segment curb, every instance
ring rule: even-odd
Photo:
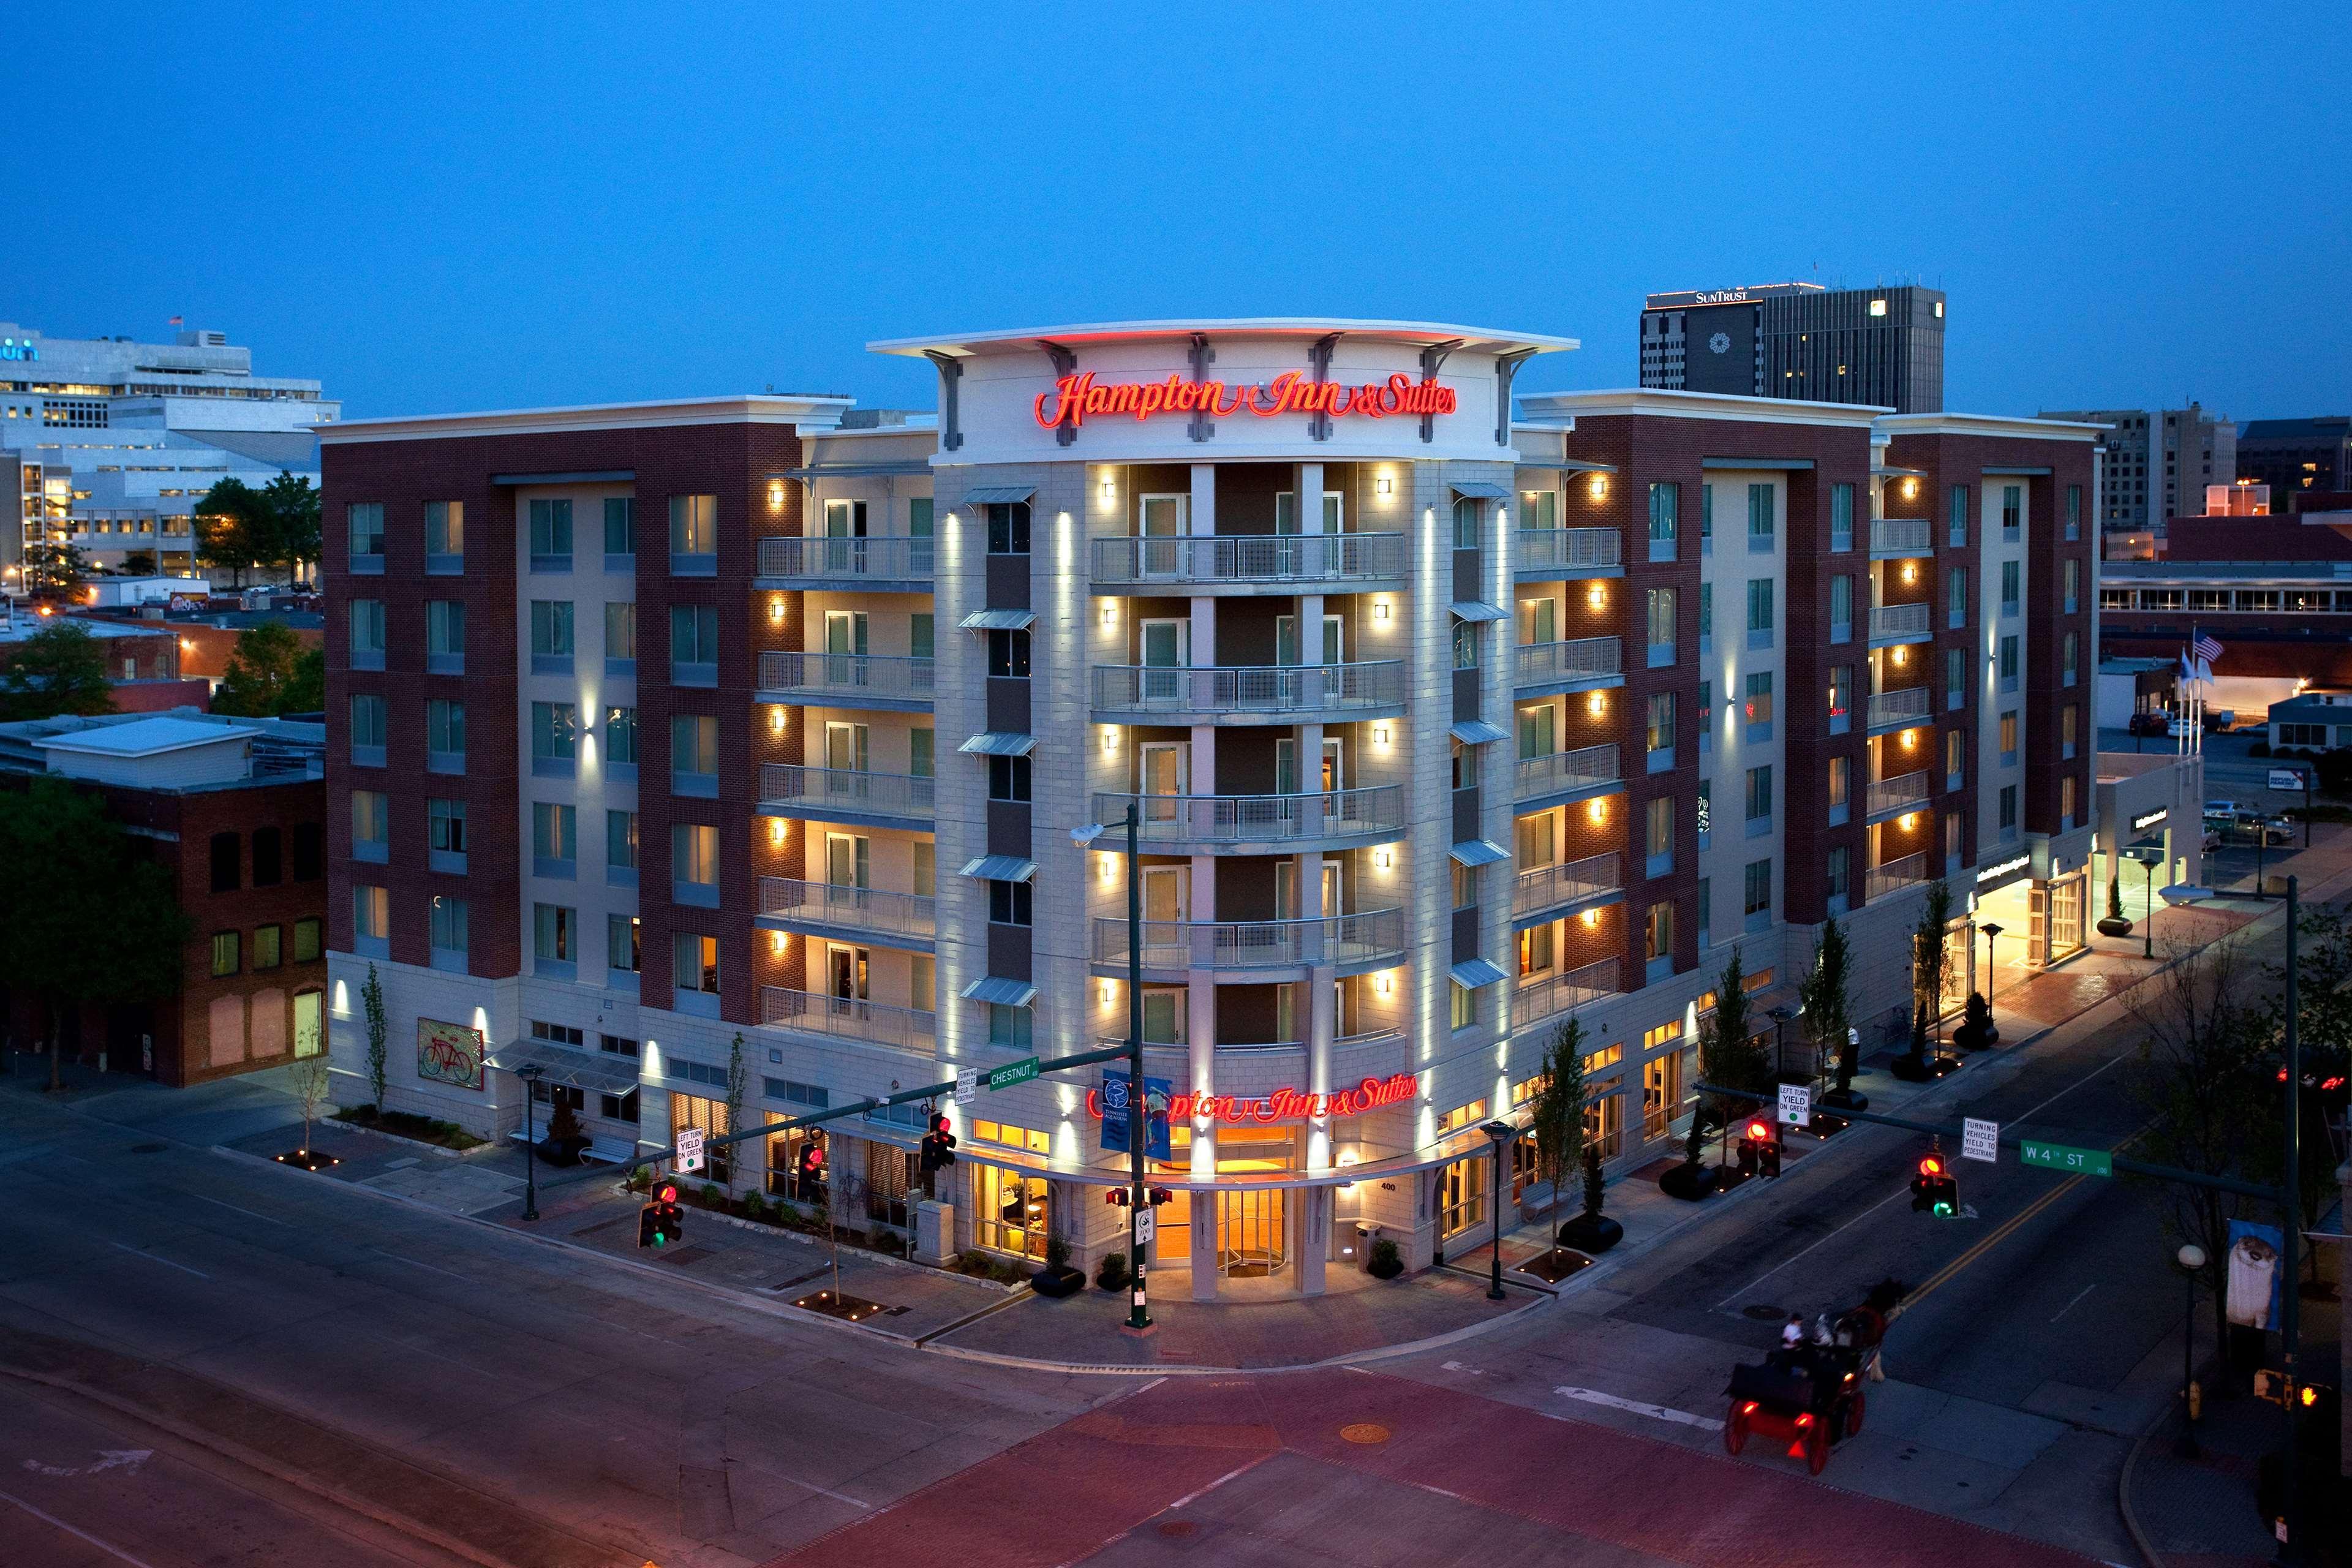
[[[2170,1416],[2170,1406],[2168,1403],[2154,1422],[2149,1425],[2134,1443],[2119,1475],[2117,1486],[2117,1507],[2126,1531],[2148,1568],[2163,1568],[2163,1563],[2140,1525],[2131,1501],[2131,1483],[2141,1453],[2150,1439]]]

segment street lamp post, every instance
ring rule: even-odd
[[[2153,960],[2152,936],[2154,906],[2153,901],[2153,875],[2156,860],[2155,855],[2143,853],[2140,858],[2144,868],[2145,889],[2145,901],[2143,920],[2144,958]],[[2259,875],[2257,880],[2257,896],[2259,896]]]
[[[1498,1301],[1505,1300],[1499,1250],[1499,1244],[1503,1227],[1499,1196],[1502,1168],[1506,1152],[1517,1135],[1517,1129],[1506,1121],[1496,1120],[1484,1124],[1483,1129],[1494,1145],[1493,1202],[1492,1206],[1493,1232],[1490,1284],[1487,1300]]]
[[[2196,1432],[2198,1403],[2193,1375],[2193,1334],[2196,1308],[2196,1280],[2207,1259],[2203,1248],[2192,1243],[2180,1246],[2175,1257],[2185,1280],[2187,1310],[2184,1321],[2182,1391],[2184,1425],[2177,1451],[2182,1458],[2198,1458],[2200,1451]]]
[[[526,1203],[520,1219],[535,1223],[540,1217],[536,1206],[535,1174],[535,1138],[534,1091],[544,1071],[543,1067],[537,1063],[525,1063],[516,1068],[516,1076],[524,1085],[526,1117],[525,1161],[526,1164]]]
[[[1984,992],[1986,997],[1989,1014],[1994,994],[1996,957],[1995,940],[2005,929],[1997,922],[1987,922],[1979,928],[1987,943],[1987,965]]]
[[[1776,1080],[1785,1079],[1785,1025],[1795,1016],[1786,1005],[1770,1008],[1769,1015],[1775,1026],[1775,1068]]]

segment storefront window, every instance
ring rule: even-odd
[[[730,1130],[725,1102],[673,1091],[670,1096],[672,1112],[671,1144],[676,1145],[676,1132],[690,1126],[704,1131],[707,1141],[725,1137]],[[688,1179],[705,1180],[725,1186],[731,1184],[734,1144],[706,1148],[706,1171]]]
[[[919,1193],[919,1163],[918,1152],[877,1142],[867,1142],[864,1213],[869,1222],[904,1231],[912,1229],[911,1195]]]
[[[824,1131],[820,1128],[799,1128],[771,1133],[766,1142],[767,1164],[766,1189],[770,1197],[789,1200],[814,1207],[824,1207],[828,1200],[830,1154]],[[770,1125],[789,1120],[782,1113],[768,1112]]]
[[[1049,1219],[1048,1184],[1045,1177],[988,1166],[979,1167],[980,1189],[978,1237],[981,1247],[1043,1260]]]
[[[1439,1173],[1440,1238],[1448,1238],[1482,1224],[1486,1217],[1486,1195],[1489,1162],[1486,1156],[1475,1155],[1447,1163]]]

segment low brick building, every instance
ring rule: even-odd
[[[23,786],[36,773],[64,776],[102,795],[112,816],[166,868],[191,926],[177,996],[152,1004],[89,1008],[64,1022],[68,1054],[180,1086],[315,1055],[323,1045],[325,904],[323,727],[271,720],[229,720],[183,708],[169,713],[70,717],[0,725],[0,785]],[[41,1038],[43,1024],[37,997],[0,997],[9,1035],[21,1047]]]

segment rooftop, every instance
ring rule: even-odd
[[[312,426],[322,444],[343,445],[364,441],[408,440],[729,423],[810,424],[830,429],[838,424],[856,401],[845,394],[766,394],[728,395],[351,420]]]
[[[1563,351],[1580,347],[1577,339],[1442,323],[1369,320],[1271,317],[1071,324],[869,342],[869,352],[908,356],[937,353],[962,358],[991,352],[1033,351],[1047,341],[1060,345],[1178,340],[1195,334],[1317,339],[1334,333],[1423,345],[1455,343],[1473,352]]]
[[[55,772],[113,784],[179,793],[281,784],[324,776],[325,724],[293,720],[235,718],[182,707],[164,712],[67,716],[0,724],[0,769],[20,773]],[[193,768],[176,768],[164,761],[208,747],[234,747],[236,757]]]
[[[130,721],[64,731],[27,741],[34,748],[124,757],[147,757],[192,747],[252,738],[264,733],[258,728],[231,721],[202,721],[173,714],[135,718]]]

